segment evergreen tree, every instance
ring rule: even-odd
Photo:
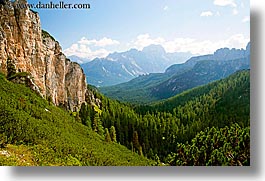
[[[85,103],[82,103],[79,113],[82,123],[82,124],[86,125],[86,121],[88,116],[90,116],[88,114],[87,107]]]
[[[97,134],[99,130],[99,126],[100,118],[98,113],[96,113],[93,120],[92,127],[93,131],[97,132]]]
[[[114,126],[111,126],[110,131],[110,135],[111,139],[113,142],[117,142],[116,137],[116,131]]]
[[[137,131],[134,131],[133,136],[133,145],[135,149],[136,150],[134,151],[139,150],[140,144],[139,145],[139,140]]]
[[[108,128],[105,128],[105,141],[109,143],[112,141],[110,135]]]
[[[104,136],[104,127],[103,127],[101,122],[99,119],[98,130],[98,134],[102,136]]]
[[[142,146],[140,146],[139,149],[139,155],[143,156]]]
[[[89,108],[89,105],[87,105],[84,103],[82,103],[79,113],[79,117],[81,118],[82,125],[83,124],[89,127],[90,129],[91,127],[91,117],[90,119],[91,115],[90,116],[91,112]]]
[[[9,78],[16,74],[16,70],[15,65],[10,58],[8,58],[7,63],[7,78]]]

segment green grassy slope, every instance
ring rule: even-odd
[[[103,138],[78,121],[66,111],[54,106],[34,93],[27,87],[10,82],[0,73],[0,160],[0,165],[23,165],[18,153],[21,153],[25,148],[26,152],[25,155],[29,155],[25,162],[29,165],[117,165],[151,165],[153,162],[132,152],[125,147],[116,143],[106,143]]]

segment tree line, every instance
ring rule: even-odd
[[[213,83],[190,90],[169,99],[153,105],[132,107],[131,105],[126,104],[113,100],[107,98],[94,89],[93,91],[96,97],[102,100],[100,109],[96,106],[83,104],[79,113],[80,121],[104,137],[107,142],[117,142],[125,146],[134,152],[145,156],[154,160],[158,160],[165,163],[171,163],[167,158],[173,153],[177,153],[180,148],[179,144],[187,145],[193,141],[200,132],[211,128],[218,129],[237,124],[237,129],[246,129],[250,124],[250,120],[249,113],[250,91],[249,70],[238,72],[227,78]],[[245,164],[249,162],[240,161]],[[212,164],[216,164],[214,161]]]

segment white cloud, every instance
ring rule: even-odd
[[[85,37],[82,37],[81,40],[78,41],[78,44],[90,45],[95,43],[97,41],[95,40],[89,40]]]
[[[64,50],[65,55],[68,56],[74,55],[79,57],[82,58],[90,59],[91,60],[95,58],[102,58],[107,56],[110,52],[105,49],[101,48],[94,51],[91,50],[88,45],[80,44],[73,44],[68,48]]]
[[[237,7],[237,3],[236,5],[235,0],[214,0],[214,5],[221,6],[228,6]]]
[[[250,17],[249,16],[245,16],[242,20],[243,23],[250,22]]]
[[[121,43],[120,42],[116,40],[113,40],[109,38],[104,37],[104,38],[101,39],[95,43],[95,46],[102,47],[113,45],[117,45]]]
[[[103,47],[107,46],[120,44],[119,41],[110,39],[111,38],[107,38],[105,37],[99,40],[95,40],[95,39],[90,40],[85,37],[82,37],[80,41],[77,42],[80,44],[89,45],[93,45],[99,47]]]
[[[202,17],[206,17],[213,16],[213,13],[210,11],[205,11],[201,13],[200,16]]]
[[[170,8],[166,5],[167,6],[164,6],[163,10],[166,11]]]
[[[72,44],[69,48],[65,49],[64,52],[67,56],[75,55],[82,58],[87,58],[90,53],[91,53],[91,49],[85,45],[76,44]]]
[[[166,52],[172,53],[175,52],[190,52],[193,54],[201,54],[201,55],[214,53],[214,51],[220,48],[226,47],[231,48],[245,48],[246,44],[248,43],[250,39],[241,34],[236,34],[230,37],[225,40],[216,41],[206,40],[202,41],[197,39],[191,38],[183,38],[183,37],[167,40],[162,37],[152,37],[148,34],[140,34],[133,40],[131,42],[124,45],[127,49],[121,51],[125,51],[131,48],[135,48],[141,51],[143,48],[152,44],[161,45],[165,48]],[[65,49],[64,52],[67,56],[75,55],[81,58],[85,58],[91,60],[95,58],[104,58],[109,54],[114,52],[101,47],[99,47],[107,44],[110,45],[109,40],[102,38],[102,41],[98,40],[90,40],[83,38],[76,43],[72,44],[69,48]]]
[[[226,40],[225,41],[225,45],[226,43],[227,47],[232,48],[245,48],[247,44],[250,40],[250,39],[246,37],[245,38],[243,34],[236,34],[232,36]]]
[[[234,14],[232,15],[237,15],[239,13],[237,9],[235,7],[232,12]]]
[[[163,46],[167,52],[173,53],[174,52],[190,52],[194,54],[201,54],[201,55],[213,53],[216,50],[220,48],[226,47],[231,48],[245,48],[245,47],[249,41],[249,37],[244,37],[244,35],[240,34],[236,34],[226,39],[227,40],[213,41],[207,40],[201,41],[191,38],[176,38],[172,40],[168,40],[168,41],[160,37],[158,38],[151,38],[148,33],[143,35],[138,36],[136,41],[133,41],[131,47],[136,48],[139,50],[142,50],[142,48],[151,44],[159,44]]]
[[[133,47],[139,49],[141,49],[152,44],[162,44],[166,41],[164,39],[160,37],[153,39],[151,38],[149,34],[140,34],[142,35],[138,35],[136,39],[137,40],[132,41],[133,46],[134,45]]]
[[[112,53],[103,47],[110,46],[119,45],[120,43],[119,41],[110,39],[105,37],[99,40],[91,39],[92,40],[85,38],[87,37],[82,37],[78,42],[73,44],[68,48],[64,50],[65,55],[68,56],[74,55],[79,57],[82,58],[90,59],[91,60],[95,58],[103,58],[107,56],[110,53]]]
[[[105,49],[101,49],[103,48],[99,49],[93,52],[92,53],[90,56],[91,58],[89,59],[99,58],[103,58],[110,54],[111,52]]]
[[[221,16],[220,12],[218,10],[216,13],[216,16]]]

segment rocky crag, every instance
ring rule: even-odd
[[[86,101],[86,95],[90,95],[87,91],[86,78],[81,67],[76,63],[70,61],[62,52],[62,50],[58,42],[48,33],[42,30],[39,14],[27,8],[18,9],[16,5],[19,1],[12,2],[5,0],[0,5],[0,72],[8,75],[8,61],[15,69],[16,73],[23,72],[28,72],[33,82],[37,86],[36,90],[45,98],[51,101],[58,106],[62,106],[70,110],[74,111],[79,108],[82,103]],[[26,0],[20,0],[19,3],[27,4]]]

